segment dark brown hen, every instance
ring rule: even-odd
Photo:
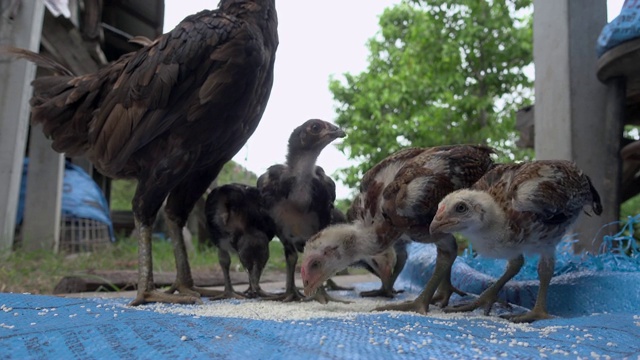
[[[133,202],[133,210],[139,233],[139,262],[138,293],[131,305],[155,301],[189,303],[199,302],[198,293],[203,290],[194,288],[181,230],[191,209],[220,171],[223,165],[237,153],[257,127],[267,104],[273,81],[273,70],[278,39],[275,0],[222,0],[217,10],[206,10],[186,18],[174,29],[136,52],[127,54],[95,73],[75,77],[58,66],[50,66],[64,75],[37,78],[33,83],[34,93],[31,101],[33,122],[42,124],[44,133],[53,139],[53,149],[71,155],[86,154],[100,172],[112,178],[136,178],[138,183]],[[161,293],[154,290],[151,247],[151,228],[160,206],[165,199],[169,234],[174,244],[177,272],[177,279],[170,292],[179,291],[179,295]],[[22,50],[14,50],[18,55],[46,66],[47,60]]]
[[[538,272],[540,283],[537,300],[533,309],[525,314],[508,317],[517,322],[528,322],[549,317],[546,308],[547,289],[554,271],[556,245],[575,222],[585,206],[590,206],[597,215],[603,213],[600,198],[589,178],[573,162],[561,160],[543,160],[516,164],[497,165],[470,188],[457,191],[446,196],[441,202],[431,226],[432,233],[460,233],[466,236],[475,250],[482,256],[509,260],[505,273],[477,299],[470,303],[447,309],[445,311],[470,311],[482,306],[487,316],[502,287],[518,273],[524,262],[523,254],[540,254]]]
[[[470,186],[482,176],[493,164],[490,156],[494,151],[487,146],[455,145],[429,148],[412,148],[400,151],[383,160],[365,174],[360,189],[360,193],[348,212],[348,219],[354,219],[351,224],[336,225],[328,227],[309,240],[305,248],[301,271],[306,294],[313,293],[324,280],[353,263],[376,255],[391,247],[404,235],[415,241],[436,244],[438,253],[435,272],[418,298],[407,303],[378,308],[384,310],[414,311],[425,314],[431,302],[438,301],[446,305],[454,289],[450,282],[451,266],[457,255],[457,247],[454,236],[448,234],[432,235],[429,231],[429,225],[437,210],[437,203],[451,191]]]

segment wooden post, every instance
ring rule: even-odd
[[[0,97],[0,251],[11,249],[13,242],[16,216],[29,116],[28,100],[32,92],[30,83],[35,75],[35,65],[23,60],[12,60],[4,57],[0,62]],[[40,1],[27,1],[15,2],[3,1],[1,5],[9,5],[2,9],[0,20],[0,45],[11,45],[36,51],[39,47],[44,9],[44,3]]]
[[[607,16],[606,2],[599,0],[534,0],[534,52],[535,74],[535,146],[537,159],[573,159],[583,171],[590,176],[603,201],[604,213],[599,217],[582,216],[575,228],[579,241],[573,249],[579,251],[598,252],[603,235],[612,233],[616,228],[611,226],[601,230],[602,226],[619,219],[619,205],[618,200],[620,177],[620,157],[611,149],[619,148],[622,134],[612,134],[613,130],[617,131],[619,124],[608,123],[605,114],[606,87],[598,81],[596,74],[597,70],[596,40],[606,22]]]
[[[25,210],[22,228],[22,248],[27,251],[36,250],[47,250],[57,252],[59,247],[62,192],[64,169],[64,156],[51,150],[51,141],[44,136],[40,126],[34,126],[30,132],[29,153],[29,165],[27,175],[27,190],[25,200]]]

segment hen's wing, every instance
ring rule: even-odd
[[[221,130],[226,119],[206,116],[215,103],[232,102],[245,91],[246,83],[256,78],[258,73],[266,70],[262,64],[264,54],[261,45],[261,36],[256,28],[234,17],[215,11],[203,11],[186,18],[173,30],[137,52],[128,54],[96,73],[73,78],[66,78],[52,91],[46,87],[52,85],[53,79],[47,77],[34,80],[34,122],[45,122],[45,133],[54,138],[54,149],[64,151],[71,145],[64,140],[66,131],[74,129],[85,136],[84,150],[90,150],[99,167],[108,173],[117,173],[135,152],[171,128],[188,127],[191,122],[206,121],[217,122]],[[56,121],[58,125],[53,124],[50,116],[65,115],[69,121]]]

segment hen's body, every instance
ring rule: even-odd
[[[256,187],[240,184],[228,184],[213,189],[206,200],[205,209],[207,224],[213,244],[218,248],[219,260],[223,273],[225,284],[225,290],[214,298],[217,299],[254,297],[267,295],[260,288],[259,281],[269,257],[269,243],[275,235],[275,225],[260,206],[260,193]],[[237,254],[242,264],[249,276],[249,289],[242,295],[234,292],[229,273],[231,260],[230,253]]]
[[[138,294],[132,305],[150,301],[197,302],[197,294],[191,290],[193,285],[181,230],[193,206],[226,163],[243,145],[258,125],[268,100],[273,80],[273,69],[278,42],[275,0],[222,0],[218,10],[206,10],[186,18],[174,29],[136,52],[128,54],[95,73],[79,76],[64,75],[38,78],[33,83],[34,95],[31,101],[33,122],[43,124],[44,133],[53,139],[54,150],[72,155],[84,153],[101,173],[114,178],[134,178],[139,181],[132,204],[136,225],[140,229]],[[151,226],[165,197],[167,220],[176,255],[177,278],[173,288],[192,296],[174,296],[155,292],[151,268]],[[37,61],[33,56],[20,52],[23,57]]]
[[[394,310],[409,310],[426,313],[430,302],[437,299],[446,304],[453,289],[449,281],[450,267],[456,256],[457,248],[454,236],[431,235],[429,226],[437,210],[437,204],[449,192],[469,186],[479,179],[493,164],[490,156],[494,150],[484,146],[459,145],[428,148],[412,148],[398,152],[383,160],[364,175],[359,194],[348,212],[348,219],[354,219],[351,224],[331,226],[319,233],[308,242],[302,267],[302,276],[305,283],[305,292],[314,292],[320,281],[354,262],[377,255],[392,246],[403,234],[418,242],[436,243],[438,250],[436,271],[420,296],[414,302],[384,308]],[[435,289],[439,287],[439,294],[434,298]]]
[[[502,286],[518,273],[524,261],[523,254],[541,254],[538,271],[541,282],[536,307],[529,313],[513,319],[517,321],[530,321],[548,317],[546,310],[546,290],[553,274],[556,246],[587,205],[592,207],[595,214],[602,213],[599,195],[592,185],[589,177],[583,174],[572,162],[559,160],[546,160],[513,164],[497,165],[470,188],[451,193],[440,202],[438,213],[431,225],[432,232],[458,232],[466,236],[479,254],[483,256],[510,260],[504,275],[474,302],[450,310],[468,311],[483,306],[488,314]]]
[[[284,246],[287,268],[286,289],[281,300],[288,301],[299,300],[304,298],[295,287],[294,274],[298,252],[302,252],[308,239],[322,229],[329,225],[332,220],[335,198],[335,184],[331,178],[327,176],[322,168],[316,165],[316,160],[323,149],[332,141],[345,135],[342,130],[327,122],[313,119],[306,122],[293,131],[289,140],[286,164],[279,164],[269,167],[266,173],[259,177],[258,184],[265,209],[276,225],[276,234]]]

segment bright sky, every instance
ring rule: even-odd
[[[330,75],[338,76],[347,72],[356,73],[366,70],[368,53],[365,42],[379,31],[378,18],[385,8],[400,2],[399,0],[277,0],[280,44],[276,56],[275,79],[267,109],[257,130],[234,160],[259,176],[272,164],[284,162],[288,137],[293,129],[309,118],[318,118],[333,122],[335,118],[334,103],[328,84]],[[170,30],[186,16],[217,5],[216,0],[165,0],[165,32]],[[318,160],[318,165],[322,166],[328,174],[333,174],[337,169],[349,166],[349,159],[330,144],[323,152]],[[624,0],[608,0],[609,21],[619,13]],[[351,191],[337,181],[337,198],[348,198]]]

